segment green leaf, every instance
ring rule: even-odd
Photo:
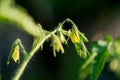
[[[113,41],[113,38],[109,35],[104,35],[104,40],[109,41]]]
[[[102,53],[98,54],[92,66],[91,73],[91,80],[97,80],[99,76],[103,69],[107,59],[108,59],[109,55],[108,51],[107,50]]]
[[[92,53],[96,52],[97,54],[97,55],[92,64],[91,70],[91,74],[90,77],[91,75],[91,80],[97,80],[99,76],[103,69],[106,62],[109,57],[110,53],[109,55],[108,46],[109,43],[108,42],[103,40],[98,40],[100,41],[96,42],[93,44]]]
[[[118,37],[114,43],[114,48],[115,52],[114,56],[119,57],[120,57],[120,37]]]
[[[116,40],[116,41],[120,43],[120,38],[119,36]]]
[[[3,22],[16,25],[15,27],[19,27],[17,28],[21,29],[34,36],[40,36],[40,34],[38,34],[42,31],[39,30],[38,24],[37,26],[33,18],[30,16],[29,15],[25,9],[18,5],[14,4],[13,5],[13,0],[0,0],[0,22]]]

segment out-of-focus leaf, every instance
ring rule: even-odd
[[[30,16],[29,15],[25,9],[18,5],[14,4],[13,5],[13,0],[0,0],[0,22],[5,23],[3,22],[7,23],[17,25],[16,27],[17,27],[22,30],[23,30],[32,35],[35,36],[39,37],[41,35],[38,33],[41,33],[40,28],[39,30],[38,24],[37,26],[33,18]]]
[[[113,41],[113,38],[109,35],[104,35],[104,40],[109,41]]]
[[[106,62],[109,57],[108,45],[110,40],[108,40],[110,39],[106,37],[106,40],[100,40],[96,42],[91,46],[93,46],[92,49],[93,54],[95,51],[97,54],[97,55],[94,60],[92,64],[91,71],[91,80],[97,80],[99,76],[102,71],[102,69],[103,69]]]
[[[91,73],[91,80],[97,80],[99,76],[102,71],[102,70],[104,67],[105,63],[109,56],[109,54],[107,50],[106,50],[102,53],[98,53],[97,57],[96,57],[94,62],[92,66]]]
[[[115,55],[116,57],[120,57],[120,37],[118,37],[115,42],[114,44],[115,50]]]

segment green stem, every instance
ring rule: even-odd
[[[57,30],[56,28],[54,31],[47,35],[42,39],[40,43],[39,43],[32,49],[27,57],[25,57],[21,65],[16,72],[15,76],[11,79],[13,80],[19,80],[25,69],[30,60],[35,53],[39,48],[45,41],[47,39],[52,35],[50,34],[54,34]]]

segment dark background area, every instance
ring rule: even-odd
[[[49,30],[53,30],[58,24],[60,22],[67,18],[69,18],[73,20],[79,28],[80,31],[84,33],[88,38],[90,41],[100,39],[103,33],[104,34],[109,34],[113,36],[115,39],[120,33],[120,27],[119,29],[120,23],[120,2],[116,0],[16,0],[16,3],[20,5],[25,8],[28,12],[34,19],[37,23],[40,23],[43,27],[45,29]],[[65,46],[65,54],[61,55],[63,54],[57,53],[57,57],[53,57],[52,49],[49,42],[48,42],[44,44],[44,46],[43,51],[38,51],[32,59],[28,65],[23,75],[22,76],[21,80],[79,80],[79,68],[81,60],[77,54],[76,54],[72,44],[68,47]],[[32,37],[24,32],[12,27],[14,25],[11,25],[1,24],[2,28],[0,28],[0,46],[0,52],[2,56],[0,56],[0,58],[2,61],[2,63],[0,63],[1,70],[2,80],[10,80],[11,76],[11,74],[13,75],[16,69],[19,65],[15,64],[12,60],[9,66],[6,65],[6,61],[12,44],[15,39],[18,38],[22,39],[22,41],[28,52],[30,49],[33,41]],[[119,80],[117,76],[111,71],[108,68],[107,63],[106,66],[101,75],[99,79],[100,80]]]

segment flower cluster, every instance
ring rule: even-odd
[[[62,45],[63,44],[69,44],[67,43],[68,39],[72,39],[71,40],[74,45],[77,52],[80,57],[85,58],[86,58],[89,53],[87,50],[85,45],[84,42],[88,42],[88,40],[83,33],[80,32],[77,27],[70,19],[66,19],[66,21],[64,21],[58,25],[58,31],[57,29],[56,34],[52,34],[51,40],[52,42],[52,44],[51,44],[53,47],[54,56],[56,56],[56,50],[58,52],[62,51],[60,52],[64,53],[64,49]],[[66,22],[70,22],[72,24],[72,28],[68,30],[64,30],[63,28],[63,24]]]

